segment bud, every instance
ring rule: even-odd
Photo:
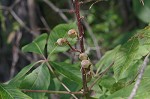
[[[87,60],[88,59],[88,55],[86,53],[82,53],[79,55],[79,59],[82,60]]]
[[[88,60],[82,60],[81,63],[82,68],[88,68],[91,64],[92,63]]]
[[[68,36],[71,38],[73,38],[77,37],[77,31],[74,29],[70,29],[68,32]]]
[[[56,43],[61,46],[65,45],[67,40],[68,39],[63,38],[59,38]]]

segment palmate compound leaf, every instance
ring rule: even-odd
[[[138,62],[146,55],[150,52],[150,26],[147,26],[147,27],[141,30],[130,39],[129,38],[128,42],[121,46],[117,47],[111,51],[107,52],[103,57],[96,65],[96,66],[101,69],[98,69],[102,71],[105,69],[113,62],[114,62],[113,68],[114,76],[116,80],[117,81],[121,79],[128,78],[134,79],[132,78],[136,76],[132,76],[131,78],[131,75],[136,75],[139,69],[139,65],[135,66]],[[131,67],[136,66],[135,67],[134,70],[135,68],[134,72],[131,72],[133,68]]]
[[[1,84],[0,82],[0,99],[32,99],[32,98],[28,96],[15,87],[8,84],[9,85]]]
[[[48,88],[50,84],[50,74],[46,64],[44,63],[42,63],[39,67],[32,71],[32,73],[28,74],[22,81],[20,87],[21,89],[36,90],[48,90]],[[28,93],[25,93],[34,99],[43,99],[43,98],[45,95],[45,93],[37,93],[32,92]]]
[[[79,66],[73,66],[72,64],[62,63],[50,62],[51,66],[57,71],[65,77],[66,77],[71,80],[79,84],[80,86],[82,84],[81,73],[79,68],[76,68]]]
[[[64,46],[62,47],[57,45],[56,42],[59,38],[67,38],[67,39],[72,45],[75,44],[75,43],[77,39],[77,38],[72,39],[67,36],[67,32],[71,29],[76,29],[76,25],[73,23],[71,24],[60,24],[55,27],[51,32],[48,39],[48,44],[47,49],[49,56],[54,53],[60,52],[64,52],[68,50],[70,48],[68,46]]]
[[[25,45],[22,49],[23,52],[31,52],[39,54],[44,54],[44,50],[46,43],[46,42],[48,35],[47,34],[43,34],[39,36],[29,44]]]

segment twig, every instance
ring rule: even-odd
[[[98,0],[96,1],[88,8],[91,9],[93,5],[101,1],[108,1],[106,0]]]
[[[44,90],[32,90],[24,89],[20,89],[24,92],[30,92],[39,93],[43,93],[56,94],[81,94],[82,96],[83,92],[72,92],[62,91],[58,91]]]
[[[0,10],[9,10],[9,7],[4,6],[0,5]]]
[[[12,9],[22,0],[15,0],[15,1],[12,5],[8,7],[4,6],[3,7],[1,4],[0,9],[7,10]]]
[[[91,2],[96,2],[99,1],[97,2],[101,1],[105,1],[103,0],[87,0],[80,2],[83,4]]]
[[[6,6],[0,6],[0,9],[5,10],[7,10],[9,13],[10,11],[10,13],[19,24],[23,27],[30,33],[35,36],[38,35],[34,32],[28,27],[26,25],[19,17],[14,11],[13,8],[22,0],[16,0],[12,5],[8,7]]]
[[[103,77],[103,75],[105,75],[109,69],[113,66],[114,62],[110,65],[110,66],[103,71],[98,77],[91,85],[89,88],[89,90],[91,90],[93,86],[97,83],[99,79]]]
[[[33,35],[35,36],[37,34],[33,32],[30,28],[26,26],[24,22],[20,19],[14,11],[14,9],[13,11],[10,5],[10,7],[0,6],[0,10],[1,9],[9,11],[16,21],[29,32]]]
[[[73,51],[81,53],[82,52],[77,49],[72,47],[70,43],[68,41],[66,42],[71,49]]]
[[[145,68],[146,68],[149,61],[148,56],[149,58],[150,52],[145,58],[141,67],[141,69],[137,79],[135,83],[134,88],[133,88],[131,93],[129,97],[127,98],[129,99],[133,99],[136,94],[137,91],[141,82],[143,74],[144,74]]]
[[[60,9],[61,12],[72,13],[74,13],[74,9]]]
[[[50,29],[51,31],[50,27],[48,25],[48,24],[43,16],[41,14],[40,18],[43,24],[50,33]]]
[[[140,0],[140,1],[144,7],[144,0]]]
[[[33,35],[36,36],[37,34],[30,29],[30,28],[25,25],[25,24],[17,15],[11,8],[10,11],[11,14],[17,22],[29,32]]]
[[[15,67],[18,61],[19,57],[19,47],[20,43],[19,43],[21,39],[22,35],[18,30],[16,33],[16,39],[14,39],[13,47],[12,54],[13,60],[12,58],[12,63],[10,71],[10,78],[12,78],[13,77],[15,73],[16,67]]]
[[[40,35],[40,31],[37,30],[38,27],[36,17],[37,19],[37,15],[35,14],[37,14],[35,10],[36,10],[36,7],[35,0],[27,0],[28,13],[29,21],[29,25],[30,29],[37,35],[34,35],[35,37],[39,35]]]
[[[54,5],[51,1],[47,0],[43,0],[44,2],[56,12],[57,12],[64,21],[68,23],[69,21],[65,14],[61,12],[61,10]]]
[[[19,54],[23,56],[21,57],[23,57],[27,60],[31,62],[32,62],[32,57],[30,57],[30,56],[25,54],[21,51],[20,50],[19,48],[18,51],[19,49]]]
[[[22,1],[20,0],[15,0],[15,1],[10,7],[10,9],[12,9],[20,2]]]

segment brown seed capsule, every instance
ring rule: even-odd
[[[91,64],[92,63],[88,60],[82,60],[81,63],[82,68],[88,68]]]
[[[70,29],[68,32],[68,36],[71,38],[73,38],[77,37],[77,31],[74,29]]]
[[[79,55],[79,59],[82,60],[87,60],[88,59],[88,55],[86,53],[82,53]]]
[[[67,39],[65,38],[59,38],[56,43],[60,46],[66,45]]]

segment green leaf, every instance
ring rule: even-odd
[[[33,52],[39,54],[44,54],[44,50],[46,43],[46,42],[48,35],[47,34],[43,34],[39,36],[33,41],[32,42],[32,43],[25,45],[22,49],[23,52]]]
[[[0,83],[0,99],[32,99],[32,98],[23,93],[18,89],[12,86],[3,84]]]
[[[116,59],[116,55],[119,50],[121,46],[118,46],[112,50],[105,53],[105,54],[101,59],[101,60],[96,63],[96,67],[99,69],[97,69],[97,73],[100,73],[100,70],[102,72],[112,64]]]
[[[27,72],[29,72],[30,69],[38,63],[38,62],[34,63],[33,63],[25,67],[12,79],[10,79],[12,80],[8,83],[14,86],[19,86],[21,82],[24,78]]]
[[[82,85],[79,86],[78,84],[73,81],[72,81],[69,79],[65,77],[62,79],[62,82],[73,92],[80,90],[82,87]],[[69,95],[65,94],[61,95],[60,94],[60,99],[69,99],[71,97],[70,93]],[[60,90],[66,90],[61,84],[59,91]]]
[[[76,40],[76,38],[74,39],[69,39],[67,36],[67,32],[71,29],[73,28],[76,29],[76,25],[74,24],[60,24],[56,26],[51,32],[49,36],[48,43],[47,51],[48,51],[49,56],[53,53],[62,52],[66,51],[70,48],[67,46],[68,45],[61,47],[56,44],[56,42],[59,38],[63,38],[66,37],[68,41],[72,44],[75,44]]]
[[[128,81],[133,79],[138,71],[139,69],[141,59],[145,56],[150,52],[150,26],[147,26],[147,27],[139,31],[132,37],[123,45],[119,46],[112,50],[106,53],[102,58],[96,65],[98,68],[98,73],[101,69],[101,72],[109,66],[110,66],[111,63],[114,62],[113,68],[114,74],[114,76],[117,82],[118,81],[121,79],[128,78]]]
[[[59,72],[59,73],[73,81],[74,81],[79,84],[82,84],[81,73],[79,68],[75,68],[79,66],[76,66],[76,67],[70,64],[64,63],[62,63],[50,62],[51,66],[55,69],[57,69],[55,70]]]
[[[143,5],[137,0],[133,0],[133,9],[135,13],[136,16],[141,20],[146,23],[150,23],[150,0],[144,0],[144,5]]]
[[[20,86],[21,89],[38,90],[47,90],[49,86],[50,82],[50,74],[48,69],[46,65],[44,63],[39,66],[39,67],[32,71],[33,72],[29,74],[25,77]],[[31,92],[33,93],[28,93],[26,94],[30,96],[34,99],[42,99],[44,97],[45,93],[37,93]]]
[[[137,92],[134,99],[148,99],[150,96],[150,82],[149,84],[150,80],[150,75],[149,70],[150,72],[150,66],[147,67],[142,79],[141,84],[140,84]],[[107,99],[127,99],[131,93],[132,90],[135,83],[132,83],[134,84],[125,87],[115,92],[106,98]]]
[[[116,61],[115,61],[113,66],[114,72],[114,76],[116,80],[122,79],[126,77],[127,74],[126,74],[130,67],[131,67],[135,64],[136,64],[137,61],[134,60],[138,51],[139,46],[139,42],[137,38],[132,38],[134,39],[129,40],[127,43],[122,46],[117,54]]]
[[[112,77],[108,76],[104,76],[101,80],[99,84],[100,85],[108,89],[110,89],[113,85],[115,83],[115,79]]]

